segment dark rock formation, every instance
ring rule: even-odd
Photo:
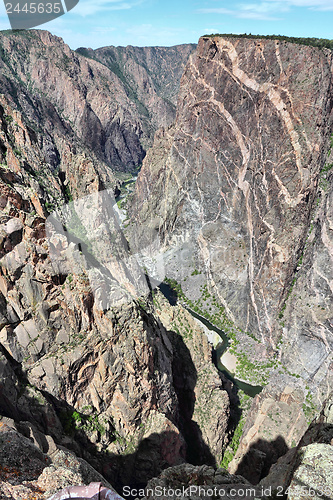
[[[86,462],[64,448],[57,446],[51,436],[46,436],[39,432],[30,424],[26,422],[19,423],[22,433],[17,430],[14,420],[3,417],[0,421],[0,439],[1,443],[0,452],[0,498],[15,500],[32,500],[47,499],[54,493],[65,487],[93,482],[102,482],[106,486],[111,487],[107,481]]]
[[[299,498],[303,497],[308,498],[312,497],[317,498],[321,497],[328,498],[332,497],[332,444],[333,434],[332,393],[325,401],[320,413],[313,421],[305,433],[297,447],[292,448],[273,465],[269,473],[259,484],[264,488],[271,488],[272,492],[285,491],[289,488],[288,498]]]
[[[105,47],[95,50],[83,48],[77,49],[78,53],[100,62],[117,75],[123,84],[128,96],[136,105],[145,135],[140,139],[151,147],[154,133],[158,128],[171,125],[176,115],[176,107],[181,77],[190,54],[195,50],[196,44],[185,44],[172,47],[135,47],[131,46],[123,47]]]
[[[284,375],[280,377],[279,366],[281,359],[289,373],[307,381],[312,391],[320,385],[316,400],[323,401],[327,383],[331,384],[332,318],[332,292],[331,288],[332,250],[330,230],[332,226],[331,181],[331,160],[327,157],[332,129],[332,51],[277,41],[217,37],[201,38],[196,53],[191,56],[181,81],[176,120],[172,127],[160,131],[156,134],[154,146],[148,153],[138,179],[131,209],[135,239],[149,230],[158,234],[162,243],[168,276],[182,282],[189,296],[198,296],[197,274],[204,273],[210,294],[219,302],[223,327],[236,341],[232,346],[236,366],[232,370],[239,379],[266,384],[274,367],[274,379],[282,379],[280,391],[287,385]],[[265,364],[265,358],[273,360]]]
[[[330,403],[298,444],[319,401],[323,401],[332,382],[332,161],[328,150],[332,151],[332,51],[282,42],[217,37],[201,39],[196,53],[191,56],[184,72],[175,116],[176,95],[183,66],[194,47],[190,45],[168,48],[114,48],[70,50],[60,39],[42,31],[0,34],[0,124],[0,412],[5,418],[0,425],[18,457],[2,471],[2,494],[18,498],[33,491],[41,497],[66,485],[103,477],[118,489],[126,484],[145,487],[147,481],[172,465],[153,485],[227,485],[241,485],[261,480],[274,462],[269,477],[290,486],[296,499],[299,484],[306,482],[318,490],[318,478],[332,465]],[[202,328],[181,305],[170,306],[160,293],[151,293],[150,283],[134,258],[120,227],[112,196],[123,177],[120,172],[137,169],[156,129],[162,125],[140,173],[130,209],[131,219],[127,232],[136,253],[158,239],[168,276],[182,282],[187,295],[215,318],[232,339],[228,361],[239,378],[268,385],[253,401],[230,472],[240,472],[246,479],[200,464],[219,465],[229,438],[229,399],[222,380],[212,363],[212,350]],[[1,439],[1,458],[8,459]],[[31,453],[31,472],[24,457]],[[48,483],[53,473],[60,481]]]
[[[184,310],[173,308],[161,299],[157,313],[148,299],[135,293],[135,287],[129,278],[132,273],[141,281],[140,269],[136,263],[126,263],[127,244],[117,226],[117,221],[108,192],[102,188],[115,182],[112,172],[95,157],[73,152],[63,136],[63,149],[69,153],[62,160],[62,168],[66,169],[66,185],[43,156],[43,149],[21,113],[12,108],[11,101],[2,96],[0,100],[0,192],[1,196],[0,233],[0,413],[17,423],[28,422],[22,431],[29,439],[33,434],[42,446],[45,441],[42,435],[51,436],[56,444],[72,451],[87,461],[116,487],[126,484],[142,484],[165,468],[185,461],[194,445],[196,463],[215,463],[221,460],[226,440],[229,411],[229,398],[213,365],[211,349],[202,330]],[[46,217],[54,206],[71,214],[66,231],[46,234]],[[67,183],[71,184],[74,200],[68,203]],[[187,322],[189,331],[174,319],[175,315]],[[116,250],[119,258],[106,260],[108,255]],[[58,251],[54,260],[51,249]],[[97,204],[104,197],[106,202]]]
[[[292,447],[296,446],[308,427],[302,406],[304,395],[301,388],[288,386],[281,392],[268,385],[260,394],[255,397],[247,417],[238,449],[228,469],[232,473],[237,473],[242,475],[253,484],[257,484],[261,479],[267,475],[271,466]],[[254,473],[254,465],[257,460],[256,470]]]
[[[13,102],[29,121],[36,133],[46,159],[55,167],[59,165],[61,159],[72,152],[79,144],[84,150],[93,151],[95,156],[115,170],[132,171],[140,165],[155,131],[159,126],[168,124],[173,120],[175,112],[174,102],[184,64],[195,45],[188,45],[171,48],[140,49],[132,48],[106,48],[96,52],[96,56],[88,50],[79,51],[91,57],[85,57],[71,50],[61,39],[45,31],[23,30],[19,32],[8,31],[0,33],[0,92],[12,97]],[[64,134],[69,151],[64,152],[62,145]],[[166,68],[170,63],[175,70],[167,75]],[[156,74],[155,79],[150,76],[151,72]],[[141,61],[137,54],[141,54]]]
[[[150,481],[147,486],[145,499],[155,499],[160,498],[163,500],[171,499],[173,500],[177,498],[182,499],[188,498],[192,500],[203,498],[228,499],[235,498],[235,499],[255,497],[256,490],[240,475],[232,475],[222,468],[216,470],[211,467],[207,466],[196,467],[189,464],[185,464],[176,467],[172,467],[162,472],[160,476]]]

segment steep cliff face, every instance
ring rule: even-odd
[[[102,50],[101,57],[87,58],[74,52],[59,38],[45,31],[30,30],[17,33],[3,31],[0,36],[1,54],[0,63],[1,67],[0,92],[13,96],[13,101],[31,122],[36,130],[42,130],[44,138],[43,150],[57,165],[60,152],[55,135],[64,134],[83,144],[100,159],[116,170],[132,170],[140,165],[156,128],[169,123],[174,119],[174,105],[166,99],[169,95],[169,85],[172,80],[171,95],[177,91],[183,66],[194,46],[181,46],[171,49],[151,49],[155,57],[144,57],[144,63],[137,62],[134,48],[130,50],[113,48]],[[156,65],[155,58],[159,59],[161,68],[171,62],[175,69],[172,78],[164,78],[166,72],[161,69],[161,76],[153,83],[150,73],[149,62],[153,61],[153,71]],[[112,57],[118,58],[114,64]],[[124,63],[120,64],[120,59],[125,59]],[[109,52],[114,55],[109,57]]]
[[[28,478],[34,488],[49,490],[50,469],[43,472],[41,461],[55,469],[74,461],[67,480],[84,481],[99,474],[77,474],[79,466],[72,452],[84,458],[117,487],[127,484],[141,485],[167,467],[184,463],[218,465],[228,441],[230,407],[224,380],[212,364],[212,349],[202,328],[181,305],[170,306],[160,293],[152,295],[144,272],[129,254],[127,242],[120,230],[112,194],[118,183],[111,169],[131,170],[141,162],[154,130],[162,125],[144,162],[131,205],[128,235],[139,250],[159,237],[167,276],[178,280],[191,301],[230,335],[236,374],[247,380],[269,385],[252,403],[232,469],[253,480],[252,458],[256,460],[256,482],[266,474],[272,462],[300,440],[313,411],[312,393],[322,402],[331,386],[332,312],[332,160],[329,152],[332,127],[332,52],[274,41],[203,38],[186,66],[173,125],[175,96],[182,66],[193,46],[145,49],[108,47],[94,51],[88,49],[73,53],[62,41],[44,31],[1,34],[2,71],[0,82],[0,132],[0,413],[6,417],[3,431],[18,441],[17,431],[35,442],[36,469]],[[185,466],[189,479],[206,471],[211,485],[222,481],[246,484],[245,479]],[[320,457],[321,449],[309,449],[298,479],[302,480],[307,465]],[[59,445],[71,450],[70,455],[58,457]]]
[[[190,59],[182,79],[175,122],[172,127],[158,132],[140,173],[131,209],[136,235],[149,229],[159,235],[165,250],[164,258],[169,276],[182,282],[189,295],[196,295],[197,273],[205,273],[210,293],[217,298],[224,310],[221,317],[226,329],[230,328],[241,342],[234,350],[240,352],[247,343],[251,348],[244,355],[251,361],[278,354],[283,330],[282,342],[289,341],[292,345],[283,348],[284,360],[292,358],[295,345],[299,348],[292,366],[293,371],[309,379],[311,359],[315,358],[316,372],[322,366],[318,382],[329,376],[328,361],[332,345],[332,326],[329,321],[332,309],[332,292],[329,284],[332,260],[329,230],[331,226],[329,180],[324,178],[326,189],[322,209],[315,222],[314,244],[307,246],[306,259],[301,259],[314,215],[321,177],[323,173],[328,148],[332,126],[332,51],[269,40],[250,40],[217,37],[200,39],[197,51]],[[291,303],[290,294],[297,270],[301,265],[305,270],[297,274],[297,285],[303,289]],[[303,315],[304,302],[309,303],[308,314]],[[243,334],[248,331],[257,341]],[[295,370],[297,363],[304,368]]]
[[[42,147],[21,113],[13,109],[10,102],[3,95],[0,99],[0,344],[0,414],[17,422],[24,420],[38,433],[51,437],[58,445],[67,447],[96,467],[116,487],[125,484],[142,484],[168,466],[184,462],[186,458],[202,463],[219,461],[226,443],[229,411],[229,399],[212,361],[211,349],[203,332],[186,311],[175,310],[161,299],[156,314],[150,301],[134,294],[129,275],[139,273],[139,267],[129,263],[126,267],[121,258],[109,261],[101,259],[117,249],[125,252],[126,242],[114,226],[116,219],[110,201],[93,206],[94,194],[98,202],[100,189],[113,182],[112,172],[102,163],[83,155],[68,154],[62,162],[68,169],[74,200],[68,204],[68,192],[57,172],[44,158]],[[65,232],[47,233],[46,216],[57,206],[72,214]],[[215,402],[213,411],[208,411],[208,401]],[[180,322],[174,318],[175,314],[184,319]],[[50,248],[58,251],[55,259]],[[31,436],[25,426],[22,433]],[[89,202],[82,206],[82,198]],[[101,180],[103,171],[106,181]]]
[[[22,422],[16,425],[13,419],[1,417],[0,422],[0,434],[1,442],[7,445],[0,448],[1,465],[0,470],[0,494],[2,499],[21,500],[44,500],[63,488],[75,485],[89,484],[91,482],[99,482],[111,488],[106,479],[97,472],[84,460],[76,457],[74,453],[57,446],[51,436],[45,435],[39,431],[29,422]]]
[[[332,485],[332,462],[333,458],[332,445],[333,428],[332,423],[332,393],[324,404],[321,412],[306,431],[299,446],[291,448],[271,469],[269,473],[260,483],[256,485],[258,479],[256,467],[265,453],[258,447],[248,451],[247,457],[248,471],[243,467],[239,467],[234,475],[221,468],[216,470],[207,466],[195,467],[188,464],[184,464],[164,470],[160,476],[149,481],[145,498],[178,498],[204,498],[208,496],[219,499],[232,498],[240,499],[245,497],[266,499],[283,496],[291,500],[303,498],[320,498],[324,496],[330,497]],[[176,494],[170,495],[171,490],[178,489]],[[161,490],[160,496],[157,487]]]
[[[82,48],[78,49],[77,52],[100,62],[116,74],[124,85],[127,94],[137,106],[146,136],[145,140],[150,139],[149,146],[151,146],[154,132],[160,127],[170,126],[175,119],[177,99],[181,77],[190,54],[195,50],[196,44],[185,44],[172,47],[135,47],[131,46],[123,47],[106,47],[95,50]]]
[[[247,416],[239,446],[235,455],[228,468],[229,472],[240,474],[253,484],[257,484],[261,479],[268,475],[271,466],[291,448],[294,448],[304,434],[308,427],[302,405],[304,397],[303,392],[298,386],[286,386],[282,392],[278,387],[274,388],[269,386],[256,396]]]
[[[316,208],[308,232],[306,242],[296,275],[281,319],[280,324],[282,347],[282,360],[291,371],[298,374],[307,381],[308,385],[320,399],[326,397],[327,391],[326,381],[328,377],[330,387],[332,382],[333,304],[333,237],[332,233],[333,225],[333,159],[331,155],[333,148],[333,135],[325,164],[320,175],[316,203]]]

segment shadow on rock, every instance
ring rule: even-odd
[[[24,436],[34,442],[41,452],[48,454],[49,443],[44,437],[50,435],[57,446],[64,447],[84,459],[99,472],[120,492],[125,485],[144,487],[150,479],[158,475],[166,468],[186,462],[196,465],[207,464],[216,465],[214,457],[204,440],[199,425],[192,419],[196,397],[194,391],[198,380],[197,372],[190,353],[181,336],[172,331],[166,332],[173,347],[174,357],[172,361],[172,382],[178,401],[178,408],[168,414],[166,420],[169,424],[156,420],[145,429],[147,422],[142,422],[141,440],[138,444],[139,432],[131,444],[132,435],[124,439],[116,433],[111,420],[109,424],[108,435],[106,440],[100,435],[93,443],[86,429],[90,424],[89,416],[82,414],[64,400],[55,397],[46,391],[37,389],[30,384],[20,365],[3,348],[3,362],[0,367],[1,378],[7,382],[6,386],[0,384],[0,408],[3,415],[14,420],[16,429]],[[119,452],[110,451],[109,445],[116,442]],[[7,384],[12,379],[13,391]],[[104,447],[101,451],[100,444],[104,439]],[[99,429],[93,429],[97,433]]]
[[[262,439],[260,439],[251,445],[239,464],[237,469],[236,474],[242,476],[254,485],[258,484],[261,479],[267,476],[271,467],[279,458],[287,453],[289,449],[283,437],[279,435],[275,440],[270,442]]]
[[[186,461],[194,465],[199,465],[206,464],[214,466],[216,465],[215,459],[206,443],[204,442],[200,428],[196,422],[192,419],[196,399],[194,391],[197,381],[197,373],[189,350],[185,344],[181,336],[169,330],[167,333],[172,343],[174,351],[174,355],[172,367],[173,375],[173,385],[177,395],[179,406],[179,428],[187,443]]]

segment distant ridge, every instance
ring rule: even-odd
[[[259,39],[263,39],[285,41],[296,44],[312,46],[320,48],[324,48],[333,49],[333,40],[317,38],[295,37],[290,37],[282,35],[265,35],[241,34],[223,34],[215,33],[217,34],[203,35],[203,38],[222,37],[236,38]]]

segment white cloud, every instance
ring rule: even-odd
[[[256,12],[261,14],[265,14],[279,11],[284,10],[289,10],[289,6],[285,5],[281,5],[279,2],[273,1],[264,1],[266,2],[256,3],[242,3],[237,5],[237,6],[241,11],[245,11]]]
[[[142,4],[145,0],[131,0],[127,1],[119,0],[81,0],[75,9],[75,14],[79,15],[84,17],[93,15],[102,12],[122,10],[128,10],[138,5]]]
[[[267,0],[265,1],[272,2],[277,3],[277,4],[297,7],[306,7],[312,10],[333,10],[333,0],[280,0],[276,2],[276,0]]]
[[[219,14],[230,15],[237,18],[250,19],[256,20],[271,21],[279,20],[281,19],[269,14],[269,10],[265,11],[260,11],[258,7],[250,6],[246,5],[244,9],[241,4],[237,10],[228,9],[224,8],[209,8],[199,9],[199,12],[203,13],[212,14]]]
[[[198,12],[210,14],[220,14],[229,15],[238,18],[268,21],[282,20],[278,16],[283,13],[289,11],[294,7],[301,7],[313,10],[317,10],[326,11],[333,10],[333,0],[264,0],[264,1],[252,3],[238,3],[231,9],[223,7],[203,8],[198,10]]]
[[[289,7],[305,7],[311,10],[333,10],[333,0],[279,0],[278,2],[275,0],[265,0],[268,2],[276,4],[278,8]]]
[[[202,31],[203,33],[208,34],[214,34],[219,33],[219,29],[215,28],[204,28]]]
[[[87,0],[81,0],[76,9],[75,14],[79,15],[84,17],[89,15],[90,16],[102,11],[119,10],[128,10],[133,6],[128,2],[120,2],[117,0],[95,0],[92,2],[91,0],[85,1]]]

